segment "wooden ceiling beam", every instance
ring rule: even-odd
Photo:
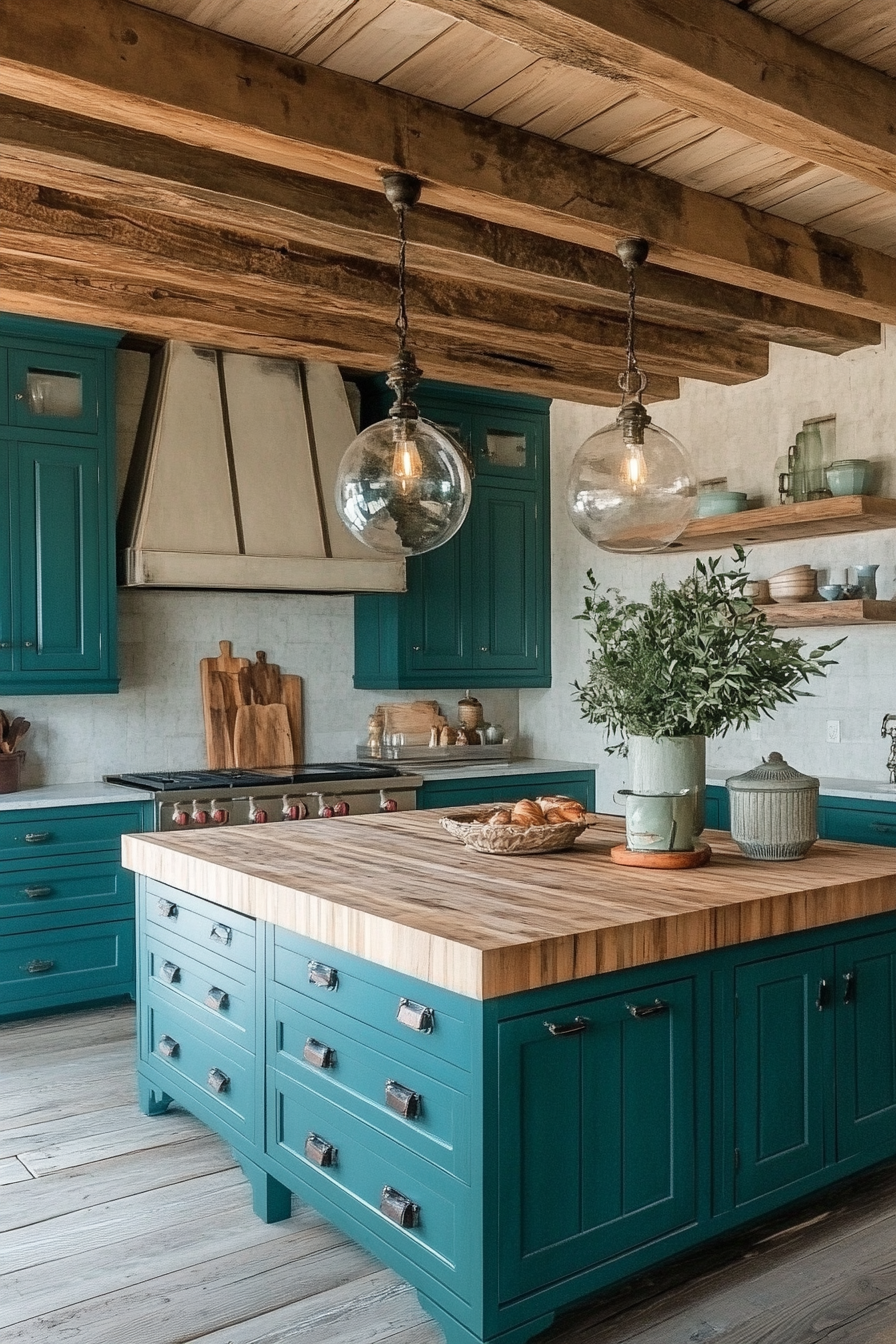
[[[104,208],[92,200],[0,178],[0,225],[5,247],[105,268],[112,253],[134,277],[155,285],[191,285],[197,293],[219,289],[289,309],[388,324],[394,321],[397,289],[396,267],[295,247],[285,238],[272,242],[217,230],[143,211]],[[532,303],[528,297],[510,290],[423,275],[409,277],[409,299],[414,331],[476,343],[551,366],[558,358],[618,374],[624,364],[625,322],[620,318],[577,307]],[[646,373],[699,378],[734,385],[764,376],[768,368],[768,346],[717,333],[709,334],[638,322],[638,352]]]
[[[381,194],[261,164],[0,96],[0,173],[12,178],[90,196],[115,208],[154,211],[203,224],[336,251],[390,264],[395,256],[395,217]],[[623,313],[627,300],[627,278],[615,255],[420,204],[408,219],[410,270],[517,290],[550,303],[583,303]],[[835,355],[880,341],[879,323],[650,265],[639,275],[639,312],[644,319],[730,334],[751,341],[774,341]]]
[[[0,263],[4,268],[3,303],[7,312],[117,327],[144,338],[177,339],[245,352],[322,360],[369,371],[384,371],[395,354],[394,324],[335,313],[331,308],[308,300],[298,307],[280,291],[275,297],[258,287],[229,283],[226,275],[217,286],[196,284],[196,274],[173,265],[146,276],[135,275],[133,257],[127,249],[106,248],[105,255],[90,262],[31,252],[4,230],[0,235]],[[617,406],[620,397],[615,375],[561,351],[552,359],[534,359],[506,344],[497,347],[469,332],[460,337],[427,328],[414,331],[413,348],[426,375],[459,383],[519,391],[606,406]],[[668,400],[679,396],[678,379],[652,376],[646,401]]]
[[[78,5],[20,5],[17,0],[0,0],[0,79],[7,95],[283,167],[378,190],[379,170],[397,167],[421,177],[426,203],[609,252],[625,234],[640,233],[652,242],[654,261],[673,269],[878,321],[896,320],[896,259],[570,146],[267,51],[121,0],[79,0]]]
[[[416,0],[427,7],[460,18],[535,53],[628,84],[669,104],[879,188],[896,192],[896,82],[882,72],[800,36],[758,14],[722,0],[593,0]]]

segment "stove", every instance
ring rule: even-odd
[[[201,769],[190,771],[155,771],[105,776],[107,782],[145,789],[155,800],[157,830],[215,829],[219,826],[337,818],[352,814],[410,810],[416,807],[416,791],[423,779],[380,762],[354,762],[254,769]]]

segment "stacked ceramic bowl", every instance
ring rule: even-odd
[[[769,579],[769,593],[773,601],[780,603],[802,602],[810,600],[816,592],[817,571],[806,565],[798,565],[779,572]]]

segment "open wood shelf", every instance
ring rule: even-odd
[[[813,601],[801,603],[774,603],[757,607],[772,625],[785,627],[836,626],[896,621],[896,601],[871,600],[867,599],[841,600],[831,601]]]
[[[865,495],[853,495],[765,508],[693,520],[669,549],[699,551],[720,547],[730,547],[737,543],[746,546],[772,542],[892,528],[896,527],[896,499]]]

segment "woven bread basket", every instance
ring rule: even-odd
[[[451,835],[463,841],[464,845],[478,852],[500,855],[522,855],[553,852],[570,848],[590,823],[585,820],[578,822],[565,822],[522,828],[511,825],[489,825],[481,819],[500,809],[511,810],[513,803],[491,803],[469,811],[441,817],[441,825]]]

